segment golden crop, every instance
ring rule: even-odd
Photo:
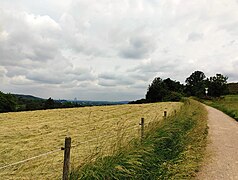
[[[127,105],[105,106],[90,107],[67,109],[43,110],[39,111],[8,113],[0,114],[0,179],[53,179],[60,178],[62,174],[63,160],[63,150],[22,163],[1,169],[3,166],[42,154],[50,151],[57,150],[64,146],[64,138],[69,135],[72,139],[71,160],[71,166],[77,166],[85,162],[89,159],[92,159],[95,154],[110,154],[115,148],[120,146],[134,138],[139,136],[139,132],[140,128],[139,124],[141,117],[145,118],[145,127],[149,122],[162,120],[164,109],[170,115],[173,111],[180,108],[181,103],[169,103],[158,103],[138,105]]]

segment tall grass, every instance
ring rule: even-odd
[[[218,109],[222,111],[226,114],[233,118],[237,121],[238,121],[238,95],[228,95],[218,99],[208,100],[204,101],[204,103]]]
[[[75,168],[71,171],[70,179],[74,180],[79,179],[190,179],[195,176],[196,173],[199,169],[200,163],[202,159],[206,144],[207,128],[207,124],[206,122],[207,116],[206,112],[201,104],[193,100],[190,100],[185,102],[180,112],[175,116],[166,119],[160,122],[152,124],[146,129],[148,130],[145,137],[141,143],[138,139],[131,142],[128,146],[116,151],[114,155],[102,157],[99,157],[94,161],[85,164],[81,167]]]
[[[138,137],[139,121],[141,117],[145,118],[147,124],[154,120],[156,116],[158,121],[162,120],[163,112],[167,108],[168,114],[179,109],[182,103],[163,102],[159,103],[136,105],[101,106],[80,108],[62,109],[7,113],[0,113],[0,167],[20,161],[61,148],[64,144],[64,138],[69,135],[72,139],[71,162],[75,164],[84,163],[84,160],[93,159],[101,153],[109,155],[113,152],[114,146],[119,147],[131,140],[134,137]],[[63,160],[63,150],[59,152],[32,160],[24,163],[8,167],[0,170],[0,179],[55,179],[62,174]],[[120,140],[121,136],[125,137]]]

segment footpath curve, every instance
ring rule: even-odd
[[[208,112],[208,124],[209,128],[208,139],[207,151],[208,155],[201,170],[198,174],[196,179],[203,180],[238,180],[238,122],[228,116],[222,112],[214,108],[207,106],[205,106]]]

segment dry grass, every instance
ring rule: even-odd
[[[71,155],[72,165],[82,163],[89,157],[92,158],[92,154],[99,153],[108,154],[112,152],[113,148],[116,148],[131,140],[133,138],[139,135],[139,124],[141,116],[145,118],[145,125],[156,120],[162,120],[163,112],[165,109],[170,114],[181,107],[181,103],[153,103],[155,104],[133,105],[106,106],[51,110],[11,113],[0,114],[0,167],[53,150],[63,147],[65,137],[69,135],[72,139],[72,146],[77,145],[77,147],[72,148]],[[62,172],[63,150],[53,154],[43,157],[21,164],[6,168],[0,170],[0,177],[4,179],[60,179]]]

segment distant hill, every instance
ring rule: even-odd
[[[238,83],[229,83],[228,86],[229,94],[238,94]]]
[[[78,100],[76,101],[72,100],[68,100],[62,99],[64,100],[54,100],[54,101],[62,103],[69,102],[73,103],[77,103],[84,106],[89,106],[106,105],[113,105],[124,104],[128,104],[129,101],[94,101]],[[16,94],[12,94],[15,96],[19,99],[30,100],[47,100],[39,97],[37,97],[30,95]]]
[[[19,98],[23,99],[34,100],[43,100],[45,99],[41,98],[30,95],[16,94],[12,94],[15,96],[19,99]]]
[[[116,101],[118,102],[110,101],[97,101],[69,100],[53,100],[52,98],[44,99],[39,97],[31,96],[33,95],[15,94],[6,94],[0,91],[0,113],[3,112],[21,111],[36,110],[48,109],[65,108],[81,107],[88,106],[119,105],[124,104],[128,104],[129,101]]]

